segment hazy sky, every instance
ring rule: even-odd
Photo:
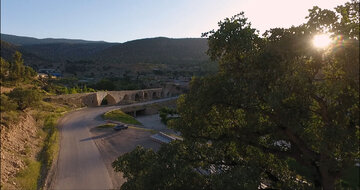
[[[123,42],[136,39],[161,36],[174,38],[195,37],[200,37],[202,33],[217,28],[217,22],[243,11],[255,27],[262,33],[268,29],[276,27],[289,27],[293,25],[298,25],[304,22],[309,9],[315,5],[333,10],[334,6],[345,4],[346,0],[1,0],[1,33],[35,37],[40,38],[65,38],[95,40],[102,40],[112,42]]]

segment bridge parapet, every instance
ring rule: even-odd
[[[63,103],[74,104],[78,106],[88,106],[90,107],[99,106],[103,104],[110,105],[122,104],[126,104],[143,101],[151,100],[165,97],[162,88],[155,88],[153,89],[134,90],[122,91],[101,91],[89,93],[84,93],[64,95],[55,96],[49,97],[50,101],[60,102]]]

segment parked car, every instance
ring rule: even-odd
[[[118,125],[113,128],[115,131],[123,130],[124,129],[128,129],[128,126],[122,125]]]

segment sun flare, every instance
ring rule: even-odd
[[[328,34],[321,34],[314,36],[313,41],[313,45],[317,48],[324,48],[330,45],[331,41],[330,35]]]

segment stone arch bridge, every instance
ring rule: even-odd
[[[162,88],[156,88],[154,89],[133,90],[125,91],[101,91],[89,93],[70,94],[66,95],[53,96],[48,98],[49,101],[77,105],[93,107],[102,105],[102,103],[107,105],[126,104],[157,99],[161,98],[170,97],[178,94],[171,93],[171,92]]]

